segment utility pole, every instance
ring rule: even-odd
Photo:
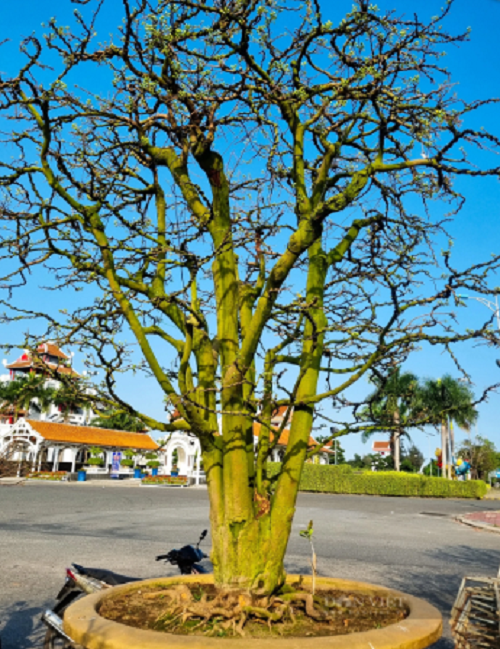
[[[338,441],[336,437],[334,440],[335,465],[337,465],[338,461],[337,454],[337,448]],[[337,428],[333,427],[330,427],[330,434],[333,435],[337,432]]]

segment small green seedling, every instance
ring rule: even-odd
[[[317,557],[314,549],[313,540],[313,521],[311,520],[306,530],[300,530],[300,536],[309,540],[311,548],[312,554],[311,566],[312,568],[312,594],[315,595],[315,587],[317,568]]]

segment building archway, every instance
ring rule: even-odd
[[[177,432],[172,434],[162,451],[159,457],[163,456],[163,472],[168,475],[173,469],[175,457],[177,460],[177,468],[180,475],[190,477],[196,477],[199,472],[199,466],[196,458],[200,456],[200,444],[198,439],[181,432]]]
[[[176,465],[179,475],[187,475],[190,467],[189,464],[190,457],[189,450],[183,440],[175,440],[169,447],[166,453],[165,460],[167,472],[172,471]]]

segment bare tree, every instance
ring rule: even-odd
[[[319,405],[327,399],[336,418],[337,436],[366,429],[354,403],[352,416],[345,416],[346,390],[371,373],[382,377],[423,341],[449,349],[462,340],[494,341],[490,323],[475,331],[461,331],[452,312],[455,290],[463,288],[487,293],[489,273],[499,267],[497,256],[469,268],[454,268],[447,248],[441,257],[433,252],[432,241],[444,233],[446,221],[463,204],[454,179],[498,174],[498,169],[479,168],[478,150],[498,147],[499,139],[474,127],[474,113],[489,101],[466,103],[456,98],[439,52],[468,38],[446,34],[441,25],[452,4],[430,21],[381,13],[361,1],[336,25],[323,16],[316,0],[286,0],[123,0],[123,17],[118,36],[98,42],[101,0],[78,1],[74,25],[65,28],[51,19],[45,40],[30,36],[21,46],[27,60],[15,75],[0,81],[5,150],[16,152],[0,164],[4,304],[12,321],[46,318],[48,335],[90,352],[90,362],[105,371],[105,385],[98,393],[99,402],[141,418],[147,426],[164,431],[184,428],[199,437],[208,479],[216,582],[272,592],[284,579],[283,565],[302,468],[314,419],[325,416]],[[34,281],[40,264],[52,271],[53,288],[81,290],[82,306],[69,313],[37,312],[15,302],[15,288]],[[172,423],[158,420],[126,403],[118,391],[120,372],[144,371],[154,378],[179,417]],[[266,475],[266,461],[284,426],[291,427],[281,474],[271,482]],[[281,430],[271,432],[271,417],[278,405],[287,407]],[[122,340],[131,335],[143,361],[138,365]],[[254,432],[259,429],[259,445],[254,451]],[[442,205],[449,213],[436,216]]]

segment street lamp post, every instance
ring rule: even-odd
[[[494,313],[497,321],[497,328],[500,333],[500,307],[498,299],[498,295],[495,295],[495,302],[482,297],[471,296],[462,294],[457,294],[457,298],[468,299],[473,299],[479,302],[485,306]]]
[[[337,465],[337,445],[338,441],[336,437],[334,440],[334,445],[335,461],[335,465]],[[333,427],[330,427],[330,431],[331,435],[335,434],[337,432],[337,428]]]

